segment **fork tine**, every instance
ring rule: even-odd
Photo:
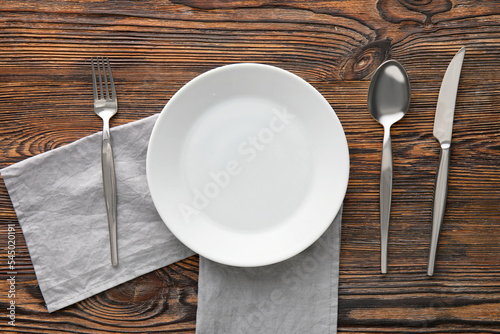
[[[106,57],[107,66],[108,68],[109,78],[111,89],[111,97],[112,99],[116,99],[116,94],[114,82],[111,69],[110,64],[108,57]]]
[[[101,62],[103,75],[103,80],[105,84],[105,96],[106,100],[109,100],[109,95],[108,80],[106,71],[105,60],[102,56],[101,58]],[[103,97],[104,99],[104,94]]]
[[[97,66],[99,79],[100,95],[100,99],[104,99],[104,95],[102,83],[101,68],[100,64],[99,57],[97,57]]]
[[[96,100],[98,99],[97,90],[96,82],[95,67],[95,63],[94,65],[95,58],[91,58],[92,75],[93,87],[93,96],[94,100]]]

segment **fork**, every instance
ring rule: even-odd
[[[109,120],[117,111],[117,102],[115,88],[108,57],[91,58],[93,86],[94,108],[95,112],[103,121],[102,157],[101,155],[104,194],[109,230],[111,254],[111,262],[113,266],[118,266],[117,230],[117,211],[116,188],[116,180],[113,153],[109,125]],[[96,78],[96,71],[98,75]]]

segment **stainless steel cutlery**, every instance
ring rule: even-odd
[[[384,126],[384,134],[382,154],[380,184],[380,220],[381,242],[381,273],[387,273],[387,258],[388,236],[391,206],[393,172],[392,149],[390,130],[391,126],[402,118],[409,108],[411,92],[409,78],[403,66],[398,62],[393,60],[389,60],[380,65],[373,76],[369,88],[367,101],[369,110],[374,119]]]
[[[404,116],[409,106],[410,100],[410,83],[404,67],[396,61],[390,59],[379,66],[372,77],[367,97],[368,107],[373,118],[384,126],[384,140],[382,154],[380,185],[380,214],[381,246],[381,273],[387,273],[387,250],[392,188],[392,153],[390,131],[390,127]],[[436,179],[433,204],[432,231],[427,275],[433,276],[439,235],[444,215],[446,202],[451,141],[456,99],[460,75],[465,53],[465,48],[461,48],[449,64],[441,85],[435,117],[433,133],[435,138],[439,141],[441,148],[441,154]]]
[[[436,178],[433,207],[432,230],[428,268],[428,275],[433,276],[439,235],[444,215],[447,193],[448,177],[450,154],[450,150],[456,99],[460,75],[465,53],[464,47],[459,50],[450,63],[445,73],[440,89],[435,117],[433,133],[434,137],[439,141],[441,148],[441,153],[439,165]]]
[[[115,170],[109,125],[109,120],[117,111],[117,101],[114,82],[108,58],[99,57],[91,59],[92,69],[94,107],[95,112],[103,121],[102,158],[102,171],[104,194],[108,223],[110,239],[111,257],[111,262],[113,266],[118,266],[117,227],[117,205],[116,182]]]

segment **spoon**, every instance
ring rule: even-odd
[[[381,242],[381,272],[385,274],[387,271],[387,256],[388,236],[391,204],[393,171],[392,150],[390,131],[391,126],[402,118],[408,110],[410,102],[410,84],[408,76],[403,66],[398,62],[394,60],[388,60],[380,65],[375,72],[371,80],[369,88],[367,101],[370,112],[373,118],[379,122],[384,128],[384,133],[382,153],[380,185],[380,220]]]

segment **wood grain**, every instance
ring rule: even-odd
[[[0,4],[0,168],[66,144],[100,130],[102,122],[93,114],[89,58],[98,55],[111,57],[120,109],[112,121],[112,127],[158,113],[172,95],[190,79],[217,66],[239,62],[259,62],[278,66],[305,78],[327,98],[342,122],[350,148],[351,171],[343,218],[339,298],[338,333],[500,333],[500,90],[500,6],[497,1],[445,0],[356,0],[334,1],[221,0],[123,1],[3,0]],[[7,223],[16,225],[17,314],[15,331],[2,315],[0,329],[1,333],[194,333],[196,320],[198,257],[193,257],[138,278],[52,314],[47,313],[19,224],[2,180],[0,185],[0,314],[7,314]],[[371,74],[383,61],[393,58],[405,65],[413,87],[410,111],[393,128],[394,184],[389,247],[389,274],[379,275],[378,190],[382,129],[369,115],[365,100]],[[462,45],[467,48],[457,99],[452,148],[447,209],[440,239],[435,277],[426,277],[426,270],[431,224],[433,188],[440,148],[431,133],[441,79],[450,60]]]

